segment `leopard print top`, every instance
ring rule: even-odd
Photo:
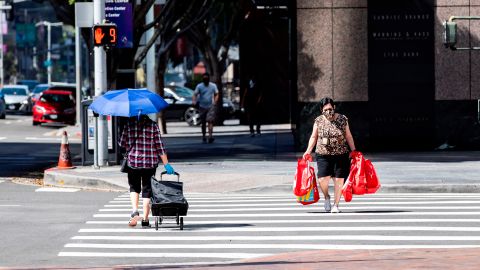
[[[316,149],[316,153],[320,155],[336,155],[345,154],[349,152],[347,143],[346,138],[346,127],[348,122],[348,118],[344,115],[340,114],[337,114],[337,118],[332,121],[327,120],[322,114],[314,120],[318,128],[318,135]],[[322,144],[322,138],[328,138],[328,144]]]

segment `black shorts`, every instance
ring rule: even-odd
[[[350,159],[348,154],[334,155],[317,155],[317,178],[323,177],[330,176],[337,178],[347,178],[349,174],[350,168]]]
[[[142,198],[150,198],[152,195],[151,181],[151,177],[155,175],[156,168],[149,169],[130,169],[128,173],[128,181],[130,188],[130,192],[142,193]]]

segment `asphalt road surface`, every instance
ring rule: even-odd
[[[63,125],[53,125],[31,126],[32,116],[15,114],[7,114],[6,119],[0,119],[0,177],[25,176],[37,176],[47,168],[56,166],[59,155],[61,141],[61,137],[56,136],[57,131]],[[76,155],[80,152],[80,140],[71,138],[69,140],[72,157]]]
[[[122,265],[158,265],[194,264],[231,262],[294,251],[332,249],[345,250],[346,255],[350,249],[454,248],[480,247],[480,194],[379,194],[355,197],[351,203],[342,203],[341,214],[324,213],[323,201],[311,206],[300,206],[290,194],[186,194],[190,206],[183,232],[178,228],[173,220],[166,220],[157,231],[153,228],[143,229],[139,226],[130,229],[126,224],[131,211],[127,193],[118,193],[66,190],[54,192],[31,186],[18,185],[7,181],[0,183],[0,219],[2,246],[0,267],[110,267]]]

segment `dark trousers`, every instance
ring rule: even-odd
[[[260,133],[260,109],[253,106],[249,107],[251,108],[247,108],[247,120],[249,124],[250,131],[251,135],[255,133],[254,126],[256,127],[256,131],[259,135]]]
[[[152,194],[151,181],[151,177],[155,175],[156,168],[149,169],[130,169],[128,173],[128,181],[130,188],[130,192],[142,193],[142,198],[151,198]]]

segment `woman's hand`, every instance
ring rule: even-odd
[[[168,163],[164,165],[165,171],[166,169],[167,174],[174,174],[175,172],[172,166]]]
[[[304,160],[312,160],[312,158],[309,151],[307,151],[302,155],[304,156],[302,156]]]

